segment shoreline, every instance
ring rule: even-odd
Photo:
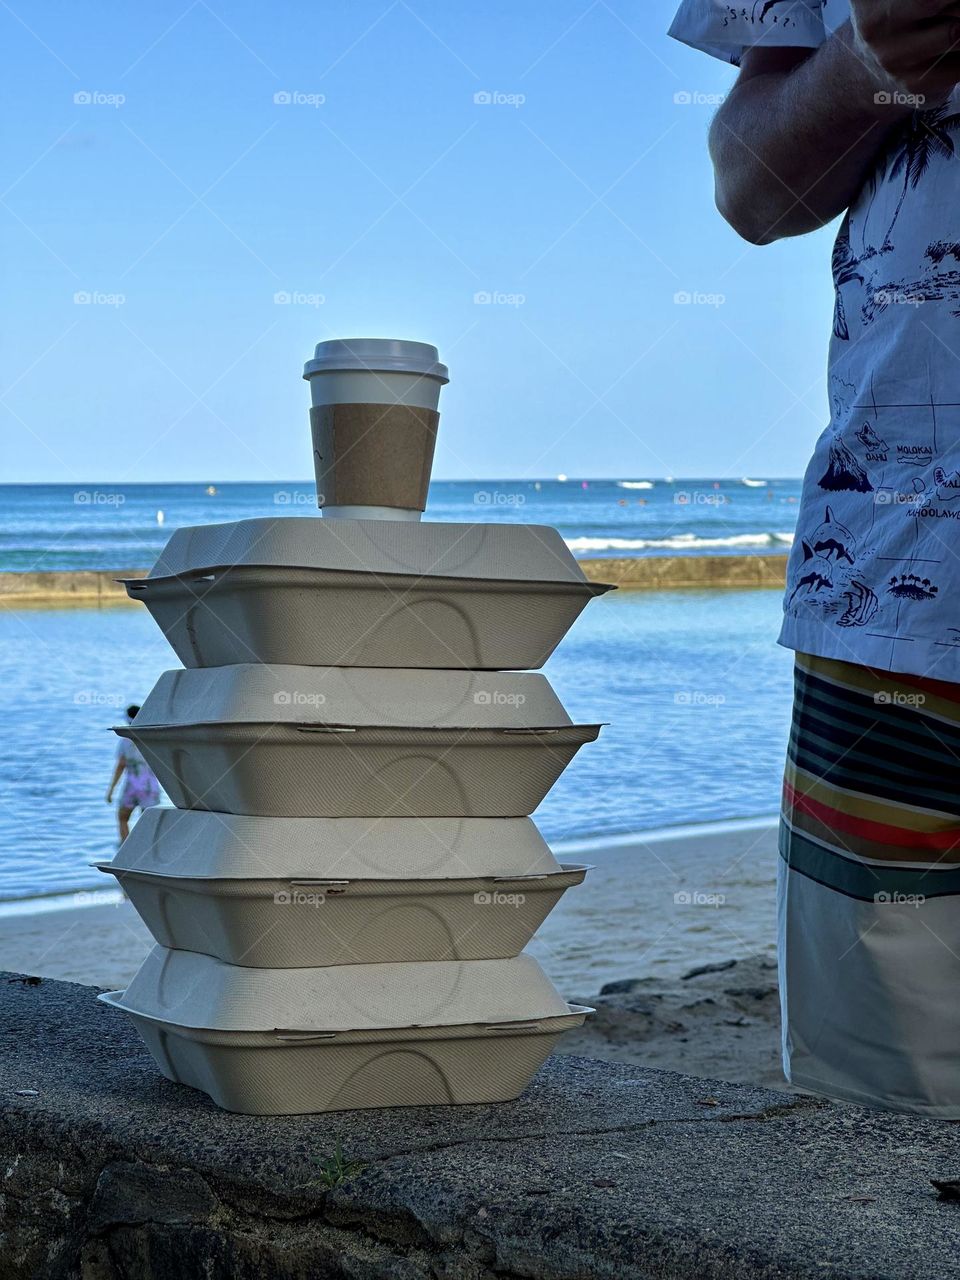
[[[759,553],[703,556],[689,555],[578,559],[579,563],[589,581],[611,583],[623,589],[642,590],[783,589],[786,575],[787,553]],[[143,577],[150,571],[141,569],[0,572],[0,605],[7,608],[60,607],[95,608],[139,605],[140,601],[130,599],[117,579]]]
[[[767,830],[778,822],[778,814],[764,814],[696,823],[684,823],[628,832],[573,837],[551,843],[551,850],[558,859],[598,855],[668,841],[689,840]],[[5,898],[0,897],[0,920],[19,916],[53,913],[60,910],[81,909],[104,905],[115,905],[124,901],[123,892],[107,883],[101,887],[93,882],[88,886],[81,886],[71,889],[53,889],[43,892]]]
[[[784,1087],[779,1064],[779,1030],[773,901],[776,863],[776,818],[758,817],[650,830],[629,836],[559,842],[552,847],[559,858],[592,863],[584,884],[566,894],[525,949],[544,968],[565,998],[597,1010],[582,1028],[567,1034],[558,1051],[723,1079]],[[127,986],[154,943],[144,924],[118,888],[105,887],[0,903],[0,970],[116,990]]]

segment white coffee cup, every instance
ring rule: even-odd
[[[419,520],[425,506],[436,437],[440,388],[449,380],[447,367],[440,363],[435,346],[401,339],[335,339],[317,345],[314,358],[306,363],[303,376],[311,385],[311,421],[319,504],[325,517]]]

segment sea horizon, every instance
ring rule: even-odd
[[[801,479],[677,477],[662,479],[639,476],[634,479],[589,478],[438,480],[430,485],[425,521],[533,523],[556,527],[574,555],[585,557],[696,554],[744,554],[787,550],[792,543],[801,486]],[[0,485],[0,572],[142,569],[154,562],[168,537],[179,527],[252,518],[318,514],[314,481],[67,482]]]

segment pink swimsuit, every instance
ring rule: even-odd
[[[133,743],[127,739],[122,739],[118,749],[118,759],[124,763],[126,776],[122,792],[118,801],[119,808],[126,810],[144,809],[158,805],[160,801],[160,790],[158,781],[146,762]]]

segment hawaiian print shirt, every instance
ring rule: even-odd
[[[789,561],[781,643],[790,648],[888,670],[960,681],[960,288],[960,94],[955,93],[945,106],[917,111],[891,134],[876,166],[840,225],[833,254],[835,304],[828,373],[831,416],[805,475],[797,533]],[[758,0],[734,5],[715,0],[684,0],[669,33],[684,42],[736,64],[745,48],[757,45],[815,47],[850,17],[848,0]]]

